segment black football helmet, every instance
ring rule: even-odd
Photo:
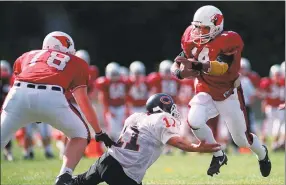
[[[146,108],[148,113],[150,114],[164,112],[170,113],[173,116],[178,119],[180,118],[180,115],[177,109],[177,107],[172,98],[170,95],[162,93],[158,93],[156,94],[155,94],[150,97],[149,98],[146,103]]]

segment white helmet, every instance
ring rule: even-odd
[[[43,42],[42,49],[50,49],[62,52],[64,53],[75,54],[75,48],[73,40],[69,35],[63,32],[58,31],[54,31],[54,32],[49,33],[45,38]]]
[[[112,62],[108,64],[105,69],[105,76],[110,79],[116,79],[120,77],[120,66],[119,64],[115,62]]]
[[[280,65],[276,64],[271,66],[269,76],[272,77],[277,76],[275,75],[280,75],[281,74]]]
[[[120,66],[120,75],[124,77],[128,77],[129,75],[129,69],[128,68],[124,66]]]
[[[75,53],[75,57],[76,56],[80,58],[87,62],[87,64],[90,64],[90,57],[89,53],[85,50],[81,49],[83,50],[79,50]]]
[[[170,67],[171,69],[172,63],[172,61],[168,60],[164,60],[160,63],[159,68],[159,73],[163,75],[169,75],[171,72]]]
[[[248,59],[242,57],[241,60],[241,68],[249,72],[250,70],[251,72],[251,65]]]
[[[0,60],[1,66],[1,71],[5,71],[6,72],[10,75],[12,74],[12,68],[9,62],[5,60]]]
[[[140,61],[135,61],[131,63],[129,68],[131,75],[135,75],[134,76],[138,74],[141,75],[145,75],[146,73],[145,65]]]
[[[209,28],[209,32],[207,33],[202,33],[200,30],[196,29],[192,29],[191,34],[192,41],[197,44],[204,44],[208,42],[212,39],[214,38],[223,31],[224,18],[222,13],[219,9],[215,7],[210,5],[206,5],[198,9],[194,15],[192,24],[193,28],[204,26]]]

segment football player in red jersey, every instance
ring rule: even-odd
[[[9,62],[5,60],[0,60],[1,66],[0,65],[1,71],[1,87],[0,87],[2,94],[1,92],[0,102],[1,110],[4,101],[9,91],[10,87],[10,82],[12,75],[12,70],[11,66]],[[4,154],[4,159],[9,161],[13,161],[12,148],[12,141],[10,140],[5,147],[3,154]]]
[[[113,62],[107,65],[105,71],[105,77],[99,77],[96,81],[96,87],[99,92],[99,100],[103,105],[104,112],[104,116],[106,121],[108,131],[110,136],[115,140],[119,139],[120,132],[123,127],[124,118],[128,109],[126,103],[127,94],[128,90],[128,82],[120,76],[120,64]]]
[[[241,60],[241,65],[240,72],[243,76],[247,76],[251,81],[255,88],[259,87],[260,79],[261,78],[258,73],[252,70],[251,67],[250,61],[246,58],[242,57]]]
[[[279,136],[281,126],[283,121],[284,113],[279,110],[279,105],[285,101],[281,101],[281,89],[284,88],[283,81],[284,83],[284,78],[282,81],[282,74],[280,70],[280,65],[276,64],[272,66],[271,65],[269,77],[265,77],[261,79],[259,91],[259,95],[263,100],[262,105],[262,109],[265,113],[266,118],[264,122],[262,136],[262,138],[265,142],[267,138],[268,137],[272,136],[273,138],[272,149],[276,148]]]
[[[65,33],[57,31],[49,34],[44,38],[42,50],[33,50],[23,54],[15,61],[14,66],[15,81],[12,88],[11,88],[3,105],[3,109],[1,113],[1,149],[5,146],[12,137],[13,133],[27,124],[33,122],[45,122],[49,123],[56,128],[64,132],[70,139],[63,158],[63,164],[59,175],[56,180],[56,185],[64,185],[67,180],[72,178],[71,175],[74,169],[81,158],[85,149],[89,135],[89,131],[87,127],[76,112],[69,105],[63,92],[71,90],[82,112],[95,131],[97,140],[103,141],[109,148],[114,142],[103,132],[98,124],[96,115],[87,96],[87,88],[89,76],[88,73],[88,66],[85,61],[75,56],[74,44],[72,38]]]
[[[173,76],[172,75],[170,69],[172,65],[172,61],[168,60],[164,60],[160,63],[159,68],[159,72],[150,73],[148,76],[148,82],[151,86],[151,90],[150,92],[151,94],[160,93],[165,93],[170,95],[175,101],[176,102],[177,95],[180,87],[180,81]]]
[[[269,175],[271,170],[271,163],[268,157],[268,152],[266,146],[263,146],[258,137],[249,131],[242,89],[239,80],[239,74],[241,55],[243,48],[243,42],[240,36],[236,32],[230,31],[223,31],[224,18],[221,11],[217,8],[208,4],[198,9],[194,15],[192,24],[186,29],[182,37],[181,44],[183,50],[180,55],[176,57],[172,67],[172,73],[180,79],[196,75],[198,82],[195,86],[196,94],[189,103],[191,107],[189,111],[188,118],[189,123],[195,134],[200,140],[204,140],[210,143],[216,143],[211,130],[206,124],[206,121],[218,115],[224,120],[235,143],[241,147],[248,147],[257,155],[260,167],[261,174],[265,177]],[[227,163],[227,157],[223,151],[213,152],[213,157],[209,168],[207,174],[211,176],[218,173],[221,166]],[[199,74],[193,71],[199,71]]]
[[[144,112],[145,110],[145,103],[147,100],[149,96],[149,91],[150,87],[147,81],[146,75],[145,66],[141,61],[135,61],[131,63],[129,68],[130,72],[129,81],[128,103],[130,108],[130,114],[132,114],[136,112]]]

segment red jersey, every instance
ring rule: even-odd
[[[150,88],[154,89],[153,93],[165,93],[169,95],[175,100],[176,100],[176,97],[180,88],[180,81],[176,78],[173,76],[164,77],[159,73],[155,72],[148,75],[148,84],[152,87]]]
[[[106,102],[109,106],[118,106],[125,105],[125,103],[128,91],[128,82],[127,82],[124,80],[122,78],[117,81],[112,81],[109,79],[105,77],[99,77],[95,82],[96,88],[104,94],[104,98]]]
[[[89,66],[89,78],[88,82],[87,91],[88,94],[92,93],[94,89],[94,85],[93,84],[95,80],[94,72],[93,67],[91,69]],[[65,93],[66,99],[72,102],[76,102],[72,94],[72,91],[66,91]]]
[[[253,85],[255,88],[259,87],[260,81],[260,76],[254,71],[252,71],[248,73],[247,76],[251,81]]]
[[[181,80],[181,83],[179,92],[177,100],[177,104],[179,105],[183,105],[187,106],[189,102],[195,94],[194,81],[193,79],[189,79],[185,78],[186,79]]]
[[[195,87],[196,89],[196,93],[201,92],[206,92],[211,95],[213,99],[217,101],[221,101],[228,98],[224,96],[230,89],[234,88],[234,81],[238,78],[239,74],[240,66],[241,54],[244,45],[240,35],[234,32],[230,31],[225,31],[209,42],[205,44],[201,45],[196,44],[191,41],[191,33],[192,28],[190,25],[185,31],[182,37],[181,42],[181,46],[187,58],[194,58],[201,62],[205,62],[217,60],[217,57],[221,54],[233,54],[234,58],[227,72],[221,76],[217,76],[209,75],[205,73],[201,73],[197,78],[198,82]]]
[[[14,65],[14,73],[16,76],[15,80],[16,80],[38,84],[56,85],[60,86],[66,90],[73,90],[80,86],[87,86],[89,77],[88,72],[88,64],[83,60],[73,55],[52,50],[34,50],[29,52],[25,53],[17,59]]]
[[[146,102],[147,101],[149,97],[149,93],[150,87],[148,84],[146,77],[143,77],[138,80],[136,80],[133,78],[129,78],[129,88],[128,97],[128,101],[132,106],[136,107],[140,107],[145,106]]]
[[[282,101],[281,100],[281,82],[277,81],[277,82],[274,81],[268,77],[265,77],[261,79],[259,87],[263,94],[264,102],[265,100],[266,105],[269,105],[274,107],[278,107],[279,105],[280,104],[284,102]]]

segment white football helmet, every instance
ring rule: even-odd
[[[242,57],[241,60],[241,69],[246,70],[244,71],[250,72],[251,70],[251,65],[249,60],[245,58]]]
[[[120,75],[124,77],[128,77],[129,75],[129,69],[128,68],[124,66],[120,66]]]
[[[198,9],[194,15],[192,24],[193,28],[191,32],[191,37],[193,42],[197,44],[204,44],[208,42],[212,39],[214,38],[223,31],[224,20],[222,12],[217,8],[213,6],[209,5],[207,5]],[[203,27],[209,28],[209,32],[208,33],[204,33],[198,28]]]
[[[119,78],[120,76],[120,66],[119,64],[115,62],[112,62],[108,64],[105,69],[105,76],[110,79],[115,80]]]
[[[131,63],[129,68],[130,72],[130,73],[132,76],[139,75],[145,75],[146,73],[145,65],[140,61],[135,61]]]
[[[170,70],[172,65],[172,61],[168,60],[164,60],[160,63],[159,68],[159,73],[162,75],[169,75],[171,74],[171,70]]]
[[[87,62],[87,64],[90,64],[90,57],[89,53],[85,50],[81,49],[82,50],[78,50],[75,54],[75,56],[76,56],[80,58]]]
[[[5,60],[0,60],[1,66],[1,72],[3,72],[3,71],[8,73],[10,76],[12,73],[12,68],[9,62]]]
[[[280,65],[276,64],[271,66],[269,75],[270,77],[274,77],[278,75],[281,75]]]
[[[73,40],[69,35],[63,32],[58,31],[54,31],[54,32],[49,33],[45,38],[43,42],[42,49],[49,49],[58,51],[74,55],[75,53],[75,48]]]

